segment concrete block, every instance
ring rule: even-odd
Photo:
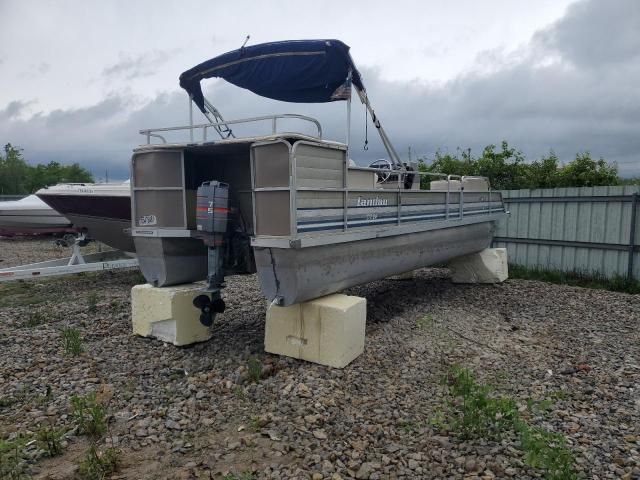
[[[452,281],[455,283],[500,283],[504,281],[508,278],[508,271],[507,252],[506,248],[489,248],[480,252],[455,259],[448,264],[452,272]]]
[[[270,305],[267,311],[265,331],[265,350],[271,353],[283,355],[337,368],[343,368],[360,355],[364,348],[366,313],[366,299],[342,294],[333,294],[310,301],[285,307]]]
[[[212,336],[210,328],[204,326],[199,322],[200,310],[193,306],[192,302],[194,298],[202,293],[202,284],[189,284],[159,288],[146,284],[133,286],[131,293],[132,315],[133,332],[138,335],[155,338],[178,346],[182,346],[209,340]]]

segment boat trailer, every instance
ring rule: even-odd
[[[118,250],[110,250],[83,255],[79,247],[86,245],[88,240],[83,235],[74,238],[71,248],[71,256],[63,258],[0,269],[0,282],[20,280],[25,280],[42,277],[55,276],[84,272],[99,271],[138,267],[138,259]]]

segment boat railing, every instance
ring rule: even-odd
[[[348,183],[346,179],[342,188],[328,187],[297,187],[295,179],[295,173],[292,177],[293,184],[288,187],[270,187],[254,188],[254,192],[265,191],[292,190],[291,207],[292,211],[291,220],[291,230],[293,234],[298,234],[296,209],[296,192],[340,192],[343,196],[343,222],[342,230],[346,231],[354,227],[349,227],[348,215],[349,207],[349,193],[355,193],[359,195],[368,194],[395,193],[397,200],[397,211],[395,215],[395,223],[399,226],[402,222],[403,194],[445,194],[445,206],[444,221],[465,219],[464,202],[464,189],[463,184],[464,180],[476,179],[486,181],[488,187],[487,191],[486,213],[491,214],[505,211],[503,207],[499,208],[492,205],[493,197],[488,177],[478,176],[464,176],[412,170],[390,170],[386,168],[352,166],[347,168],[347,175],[349,170],[371,171],[377,173],[397,175],[397,188],[353,189],[348,188]],[[419,190],[405,189],[404,184],[405,175],[416,175],[420,178],[424,176],[446,180],[448,185],[446,191]],[[454,180],[460,182],[456,189],[451,187]],[[453,193],[457,194],[457,200],[452,202]],[[486,193],[483,191],[473,190],[473,193]],[[294,171],[296,161],[294,157]]]
[[[188,131],[190,134],[190,141],[193,142],[193,133],[199,130],[202,132],[201,143],[208,142],[208,130],[213,129],[217,131],[221,128],[228,128],[229,125],[236,125],[263,122],[271,122],[271,134],[278,134],[278,120],[292,119],[304,121],[312,124],[316,127],[317,135],[304,135],[313,137],[317,139],[322,139],[322,128],[320,123],[316,118],[298,114],[277,114],[275,115],[260,116],[228,121],[203,123],[203,124],[146,129],[138,131],[140,134],[146,136],[147,144],[151,144],[151,138],[157,138],[164,144],[168,143],[166,139],[160,132],[167,132]],[[279,132],[282,133],[291,133],[289,132]]]

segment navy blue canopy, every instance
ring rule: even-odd
[[[283,101],[306,103],[319,103],[345,99],[344,91],[339,91],[352,71],[352,83],[360,90],[364,90],[360,76],[349,54],[349,46],[338,40],[292,40],[266,43],[244,47],[224,54],[202,63],[180,74],[180,84],[192,97],[197,106],[204,112],[204,99],[200,83],[202,79],[217,77],[265,97]]]

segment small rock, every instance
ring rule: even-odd
[[[165,425],[168,429],[177,430],[181,430],[182,428],[180,424],[174,420],[172,419],[167,419],[165,423]]]
[[[315,438],[321,440],[325,440],[328,438],[326,433],[322,430],[314,430],[312,433]]]
[[[357,479],[369,479],[371,475],[375,470],[375,465],[371,462],[364,462],[360,467],[356,473],[356,475],[355,475]]]

